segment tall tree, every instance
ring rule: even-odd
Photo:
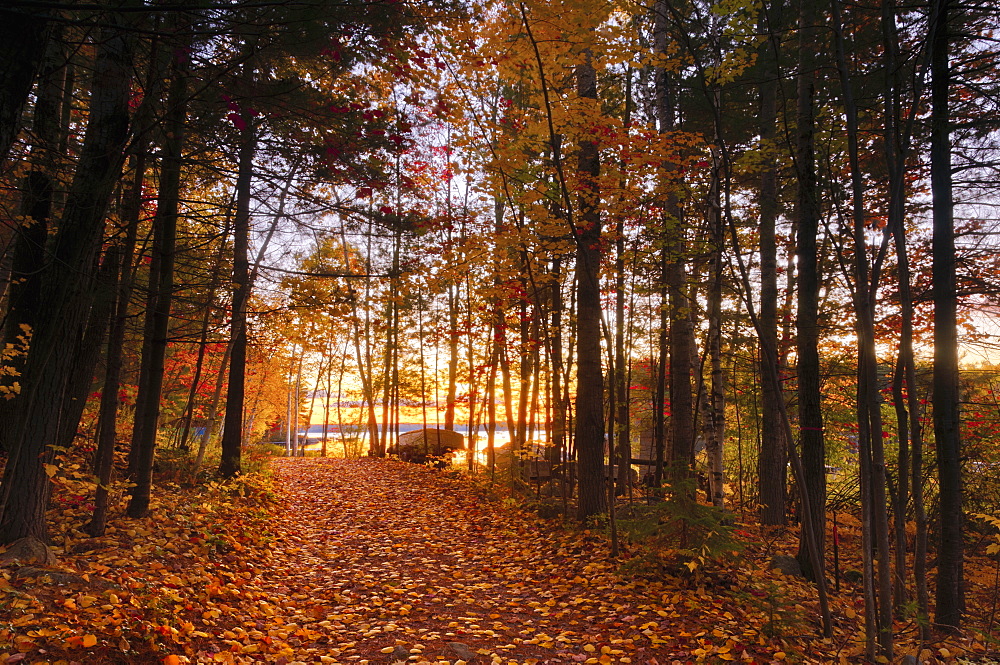
[[[929,600],[926,579],[927,533],[927,517],[923,494],[924,473],[923,462],[923,428],[918,399],[914,342],[914,302],[910,261],[905,228],[907,159],[910,151],[914,113],[904,128],[902,103],[904,75],[896,16],[898,9],[894,0],[888,0],[882,4],[881,22],[885,76],[884,93],[883,137],[888,180],[888,231],[892,233],[895,250],[901,321],[898,353],[892,386],[899,447],[897,459],[899,476],[894,497],[895,569],[893,599],[898,613],[907,601],[906,585],[907,549],[906,518],[909,495],[912,495],[915,526],[913,576],[915,584],[918,616],[929,618]],[[918,101],[922,96],[927,67],[919,63],[920,72],[911,97]],[[927,621],[920,621],[921,639],[928,639]]]
[[[940,491],[940,532],[935,620],[936,625],[947,630],[958,630],[965,610],[963,568],[964,560],[960,420],[955,237],[953,201],[949,98],[951,79],[949,56],[954,8],[951,0],[937,0],[932,4],[931,47],[931,191],[933,200],[932,291],[934,306],[934,342],[933,419]]]
[[[54,38],[49,43],[40,74],[31,128],[30,169],[23,181],[21,208],[23,220],[16,228],[11,262],[6,314],[3,322],[1,348],[19,348],[31,338],[40,302],[45,252],[53,211],[59,149],[65,132],[61,124],[61,106],[65,99],[66,69],[65,44]],[[14,395],[0,402],[0,425],[19,412],[21,400]],[[23,373],[27,355],[22,353],[7,359],[8,370],[14,377]],[[7,448],[4,435],[0,433],[0,448]],[[0,426],[3,431],[10,431],[8,427]]]
[[[230,357],[225,416],[221,443],[222,451],[219,474],[224,477],[232,477],[240,473],[244,428],[243,422],[245,389],[247,348],[247,309],[250,291],[249,240],[253,170],[253,162],[258,141],[256,123],[249,110],[245,109],[241,111],[241,124],[239,135],[238,168],[236,187],[236,207],[234,217],[233,267],[232,278],[232,311],[230,327]]]
[[[787,484],[787,443],[784,439],[779,402],[785,396],[767,378],[772,372],[780,377],[778,363],[778,297],[776,224],[779,212],[778,171],[776,138],[777,133],[779,77],[778,59],[783,2],[763,5],[761,13],[762,34],[768,37],[760,47],[759,121],[762,162],[758,201],[760,232],[760,329],[759,333],[761,388],[761,448],[758,463],[760,518],[762,524],[776,526],[784,525],[786,520]]]
[[[885,659],[891,660],[893,655],[892,612],[892,582],[890,572],[890,547],[886,493],[887,479],[886,475],[880,395],[878,389],[878,367],[875,332],[875,302],[877,297],[880,262],[869,271],[864,202],[865,188],[860,159],[859,114],[854,91],[855,84],[848,65],[845,43],[842,7],[839,0],[832,2],[832,25],[846,126],[851,187],[851,208],[853,263],[853,296],[856,325],[858,359],[856,396],[863,519],[863,546],[866,551],[877,550],[877,570],[873,570],[872,557],[865,557],[864,570],[866,610],[866,630],[868,657],[874,660],[877,649]]]
[[[670,441],[669,477],[673,481],[685,480],[690,474],[694,464],[695,436],[694,402],[692,395],[693,358],[695,353],[694,332],[689,302],[686,264],[687,253],[683,215],[674,180],[678,167],[668,161],[664,166],[665,200],[663,215],[661,262],[662,282],[667,300],[662,306],[661,325],[661,341],[665,322],[668,342],[669,366],[662,345],[658,381],[658,393],[662,393],[662,386],[667,373],[669,377]],[[677,113],[676,87],[666,66],[657,67],[655,89],[657,117],[660,135],[675,131],[675,117]],[[659,0],[654,7],[654,50],[665,58],[669,52],[668,16],[671,11],[669,3]]]
[[[577,516],[581,520],[606,510],[607,504],[604,489],[604,437],[603,414],[604,381],[601,356],[601,311],[600,270],[602,254],[601,241],[602,230],[598,178],[600,174],[599,148],[595,139],[582,138],[578,147],[577,168],[581,183],[575,233],[577,246],[577,350],[576,444],[579,461],[579,498]],[[590,52],[586,51],[575,72],[578,95],[583,100],[598,100],[597,77]]]
[[[805,491],[809,493],[815,536],[820,552],[824,552],[826,492],[826,459],[821,406],[819,340],[819,293],[821,281],[817,242],[821,215],[820,194],[816,173],[815,146],[816,88],[818,75],[817,56],[820,46],[819,14],[816,0],[799,0],[798,50],[799,56],[796,86],[796,116],[795,161],[798,191],[796,204],[797,224],[796,242],[798,282],[796,332],[798,417],[799,437],[805,474]],[[823,575],[823,569],[814,571],[805,541],[807,536],[803,533],[797,558],[810,579],[817,580]]]
[[[146,309],[140,391],[138,396],[131,450],[135,464],[133,478],[135,482],[127,513],[134,518],[148,514],[164,370],[170,327],[170,315],[174,292],[174,269],[181,186],[182,152],[185,142],[185,123],[188,103],[187,80],[189,36],[187,26],[179,25],[164,123],[163,157],[161,161],[157,207],[153,222],[153,249]]]
[[[23,537],[46,538],[45,511],[52,488],[45,466],[51,462],[54,444],[61,430],[67,378],[74,360],[74,346],[65,342],[81,335],[93,293],[96,259],[103,237],[105,213],[122,169],[128,137],[130,114],[129,105],[135,34],[128,20],[120,12],[107,13],[94,70],[88,124],[80,157],[53,246],[53,260],[47,265],[37,323],[24,375],[25,406],[10,433],[10,454],[4,473],[0,519],[0,542],[8,543]]]

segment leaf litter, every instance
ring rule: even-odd
[[[236,481],[192,488],[171,484],[158,488],[149,519],[119,519],[102,538],[91,538],[69,525],[56,549],[61,569],[7,568],[0,582],[0,663],[233,663],[386,663],[419,662],[458,664],[632,663],[654,665],[699,662],[723,663],[856,662],[863,646],[854,596],[840,597],[834,639],[820,639],[816,626],[818,611],[807,584],[762,568],[751,559],[695,575],[624,575],[620,562],[610,559],[605,535],[523,511],[462,476],[394,460],[274,459],[272,477],[246,476]],[[922,662],[945,662],[976,646],[920,645]],[[87,516],[86,506],[71,501],[55,518],[81,527]]]

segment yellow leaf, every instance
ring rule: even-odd
[[[163,665],[180,665],[181,661],[177,655],[170,655],[166,657],[162,660]]]
[[[44,464],[44,469],[47,476],[51,478],[55,476],[58,470],[58,466],[51,464]]]
[[[939,654],[944,658],[948,658],[951,656],[951,652],[946,648],[943,647],[939,649]]]
[[[856,618],[857,614],[855,610],[854,609],[850,607],[846,609],[845,614],[847,618],[852,619]]]
[[[82,641],[82,646],[86,648],[92,647],[97,644],[97,637],[92,634],[88,634],[83,636]]]

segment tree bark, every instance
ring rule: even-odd
[[[550,319],[549,323],[550,359],[552,381],[551,396],[553,417],[552,426],[552,444],[549,458],[553,465],[563,461],[567,447],[567,403],[563,396],[564,374],[562,320],[564,305],[562,289],[563,276],[561,258],[555,258],[552,263],[549,275],[551,281],[550,294]]]
[[[759,498],[759,519],[764,526],[783,526],[786,522],[787,484],[787,447],[781,422],[779,400],[784,400],[783,392],[765,379],[772,371],[779,376],[778,359],[778,297],[776,225],[779,209],[778,186],[778,168],[775,150],[777,122],[778,71],[776,35],[781,28],[781,3],[776,3],[762,21],[762,33],[773,36],[761,47],[762,77],[759,95],[761,145],[763,164],[759,193],[760,255],[760,330],[759,334],[761,387],[761,447],[758,464]]]
[[[897,427],[898,452],[897,459],[899,472],[895,495],[893,500],[895,547],[893,603],[897,614],[902,616],[908,596],[906,555],[907,551],[906,519],[910,483],[913,488],[913,502],[916,530],[913,571],[916,589],[918,615],[926,619],[930,614],[926,583],[926,513],[922,493],[922,428],[918,405],[913,338],[913,296],[905,230],[906,191],[905,187],[906,157],[909,151],[910,134],[903,129],[901,104],[902,74],[899,68],[899,36],[896,24],[896,5],[894,0],[886,0],[882,5],[882,28],[885,77],[883,137],[888,178],[888,230],[893,236],[897,262],[897,285],[900,303],[901,323],[899,345],[892,383],[893,398]],[[919,621],[921,639],[928,639],[926,621]],[[918,474],[910,467],[917,465]]]
[[[575,433],[579,468],[579,480],[577,518],[583,520],[607,510],[606,494],[604,490],[604,442],[603,409],[604,382],[601,358],[601,310],[600,287],[601,243],[600,193],[597,179],[601,173],[597,142],[588,138],[579,142],[577,168],[582,184],[575,232],[577,245],[577,326],[578,334],[576,411],[577,420]],[[588,51],[583,62],[577,65],[575,74],[578,96],[585,100],[597,100],[597,76]]]
[[[80,336],[93,295],[95,257],[100,250],[107,207],[121,173],[128,138],[130,89],[134,38],[121,15],[111,13],[107,18],[95,64],[89,120],[81,154],[58,233],[52,247],[54,258],[46,271],[35,332],[24,375],[25,406],[8,441],[12,442],[4,474],[0,520],[0,543],[9,543],[22,537],[46,538],[45,513],[51,489],[45,465],[52,461],[53,447],[61,427],[67,377],[74,361],[74,347],[65,341]]]
[[[954,229],[949,101],[950,79],[949,49],[952,5],[950,0],[938,0],[931,6],[934,19],[931,46],[931,185],[933,202],[932,273],[932,291],[934,304],[933,417],[939,481],[940,511],[940,533],[935,618],[935,624],[943,630],[954,631],[960,629],[965,609],[963,563],[963,523],[959,392],[955,235]]]
[[[445,429],[454,430],[457,393],[458,359],[458,339],[459,333],[458,328],[459,306],[458,281],[448,287],[448,319],[449,323],[448,334],[448,378],[445,419]]]
[[[160,173],[160,188],[154,220],[153,258],[151,266],[146,329],[148,342],[144,339],[142,373],[145,379],[137,399],[132,445],[135,463],[133,478],[135,483],[127,510],[129,517],[142,517],[148,514],[152,487],[152,476],[171,311],[174,283],[174,263],[181,184],[180,179],[187,105],[186,51],[179,47],[176,52],[165,117],[165,138]]]
[[[64,98],[65,70],[64,47],[56,40],[50,40],[41,70],[34,112],[30,159],[31,169],[23,180],[21,210],[24,220],[16,227],[7,298],[7,308],[4,319],[0,348],[27,349],[40,303],[47,237],[53,205],[53,190],[57,175],[57,157],[62,136],[60,107]],[[11,446],[4,440],[11,430],[8,424],[21,408],[21,399],[14,393],[0,400],[0,449],[9,450]],[[6,360],[6,372],[15,377],[23,375],[28,354],[15,354]]]
[[[186,454],[190,449],[189,439],[192,426],[197,395],[204,368],[204,363],[207,350],[207,343],[211,317],[214,307],[216,285],[212,284],[205,301],[201,328],[198,344],[198,353],[194,372],[189,389],[183,417],[183,428],[177,448]],[[213,271],[213,276],[219,273],[218,261]]]
[[[43,61],[50,35],[50,10],[42,10],[22,13],[16,10],[6,10],[0,25],[0,163],[4,162],[20,129],[20,120],[22,111]]]
[[[805,486],[812,512],[811,521],[815,528],[814,534],[820,554],[820,570],[814,570],[803,532],[797,557],[807,578],[816,582],[823,574],[823,554],[825,550],[826,465],[820,390],[819,331],[818,312],[820,280],[817,241],[821,213],[814,152],[816,72],[817,9],[815,0],[799,0],[799,72],[797,76],[796,161],[798,188],[797,210],[798,224],[797,233],[798,283],[796,333],[798,362],[797,366],[800,440]]]
[[[710,500],[714,506],[721,509],[725,506],[724,493],[725,384],[725,379],[722,367],[722,332],[723,266],[722,255],[725,240],[720,197],[720,176],[718,163],[713,167],[712,188],[709,214],[710,220],[711,249],[708,300],[708,351],[711,370],[711,383],[705,430],[709,473]]]
[[[249,264],[249,244],[251,187],[253,176],[253,163],[257,145],[257,136],[252,117],[247,114],[240,135],[239,162],[236,186],[237,198],[234,219],[234,258],[232,280],[233,295],[230,340],[231,349],[223,435],[221,441],[222,454],[218,473],[222,478],[233,478],[241,472],[241,458],[243,438],[243,418],[246,376],[247,338],[247,309],[251,287]]]
[[[110,486],[112,479],[115,445],[117,434],[117,418],[120,401],[119,394],[123,365],[122,348],[125,336],[129,303],[132,290],[133,263],[142,201],[142,189],[146,173],[145,145],[143,149],[133,154],[134,178],[126,196],[122,215],[123,221],[127,226],[126,235],[122,243],[120,272],[116,283],[114,304],[108,326],[106,363],[99,409],[96,450],[94,460],[94,472],[97,478],[93,515],[85,530],[94,537],[104,535],[110,501]]]
[[[858,109],[854,100],[853,81],[848,68],[842,20],[841,0],[832,0],[832,16],[842,100],[845,114],[851,179],[854,301],[858,353],[856,410],[858,427],[863,523],[862,545],[865,552],[876,551],[878,569],[873,571],[872,557],[864,557],[864,574],[866,609],[866,637],[869,660],[876,659],[876,643],[882,655],[891,662],[893,655],[892,610],[892,584],[890,566],[890,544],[886,496],[887,479],[886,475],[875,333],[875,305],[879,275],[878,265],[869,271],[864,202],[865,190],[859,155],[859,132]]]

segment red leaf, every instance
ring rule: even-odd
[[[233,112],[226,117],[234,124],[234,126],[238,129],[242,131],[246,129],[247,125],[245,120],[240,114]]]

